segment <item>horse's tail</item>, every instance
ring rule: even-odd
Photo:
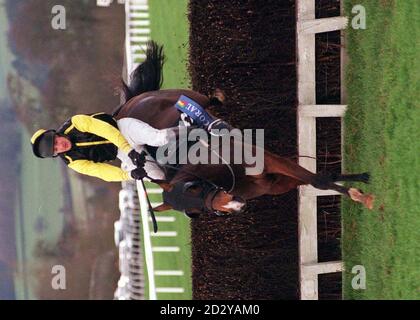
[[[124,102],[123,104],[135,96],[145,92],[159,90],[163,81],[162,71],[165,58],[163,51],[163,46],[159,45],[153,41],[149,41],[146,46],[146,59],[140,64],[136,68],[130,75],[129,84],[128,84],[121,78],[121,89],[124,96]],[[120,110],[116,110],[116,113]]]

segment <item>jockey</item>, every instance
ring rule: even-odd
[[[48,130],[40,129],[32,136],[31,141],[35,156],[42,158],[60,157],[66,163],[68,167],[82,174],[97,177],[106,181],[123,181],[144,178],[148,172],[153,179],[163,178],[159,168],[153,168],[154,163],[146,163],[145,156],[139,152],[139,145],[147,143],[152,146],[159,146],[168,143],[168,130],[158,130],[136,119],[126,118],[116,121],[109,115],[102,112],[90,115],[75,115],[68,120],[57,130]],[[126,165],[126,170],[110,164],[104,163],[118,158]],[[123,135],[126,134],[127,140]]]
[[[159,130],[142,121],[132,118],[124,118],[116,120],[110,115],[103,112],[89,115],[76,115],[67,120],[58,130],[48,130],[40,129],[32,136],[31,141],[35,156],[42,158],[59,157],[66,163],[68,167],[82,174],[97,177],[106,181],[121,181],[144,178],[146,176],[156,180],[165,180],[165,174],[150,155],[144,156],[145,146],[158,147],[168,144],[175,128]],[[228,124],[220,119],[215,119],[211,116],[194,101],[182,95],[176,106],[181,113],[181,119],[187,124],[194,124],[204,128],[211,134],[216,134],[222,129],[231,128]],[[121,159],[124,169],[104,162],[117,159]]]

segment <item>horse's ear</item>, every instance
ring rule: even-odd
[[[153,180],[153,182],[159,185],[164,191],[169,192],[173,189],[173,185],[172,185],[164,180]]]
[[[172,208],[172,206],[168,204],[164,203],[160,205],[154,208],[153,207],[153,211],[159,212],[169,210],[173,209]]]

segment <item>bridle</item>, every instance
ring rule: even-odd
[[[231,193],[234,189],[236,185],[236,176],[230,164],[205,142],[201,140],[197,140],[201,143],[222,160],[222,161],[229,170],[232,178],[232,183],[230,188],[227,192],[227,193]],[[182,170],[181,169],[181,168],[172,165],[159,163],[159,162],[154,159],[153,158],[147,150],[142,151],[153,159],[151,160],[147,160],[146,158],[146,162],[151,162],[155,164],[163,170],[164,172],[163,168],[172,169],[178,171]],[[194,173],[183,168],[182,169],[183,171],[187,173],[196,177],[200,180],[202,180],[216,187],[217,188],[221,188],[208,179],[201,177]]]
[[[230,164],[221,156],[220,156],[218,152],[217,152],[206,143],[200,139],[199,138],[199,142],[203,144],[206,147],[220,159],[226,165],[230,172],[232,177],[232,183],[231,187],[228,192],[228,193],[232,192],[235,187],[236,183],[236,177],[232,168]]]
[[[198,181],[191,181],[184,184],[183,192],[187,192],[191,187],[197,186],[201,187],[201,191],[197,196],[204,200],[201,208],[196,208],[207,213],[214,213],[219,216],[223,216],[227,213],[214,209],[213,202],[219,192],[229,193],[223,188],[208,182],[204,180]]]
[[[220,159],[226,165],[230,172],[232,177],[232,183],[231,187],[228,192],[222,187],[217,185],[208,179],[201,177],[194,173],[183,168],[182,169],[187,173],[198,178],[200,180],[194,183],[205,183],[208,185],[203,187],[203,185],[199,197],[203,198],[203,204],[202,208],[198,208],[202,211],[209,213],[214,213],[218,216],[222,216],[226,215],[226,213],[213,208],[213,202],[217,194],[221,191],[225,193],[231,193],[235,187],[236,183],[236,177],[234,172],[230,164],[213,149],[206,143],[200,139],[199,141]],[[149,155],[153,160],[146,160],[146,162],[151,162],[155,164],[162,169],[167,168],[179,171],[181,170],[181,168],[167,164],[162,164],[157,161],[151,157],[150,153],[146,150],[142,151]],[[212,192],[209,207],[206,202],[208,197],[209,192]],[[192,185],[187,182],[185,185],[186,186],[185,191]],[[153,181],[149,176],[148,178]],[[148,206],[151,207],[151,205]]]

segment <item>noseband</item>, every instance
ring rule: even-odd
[[[218,216],[223,216],[227,214],[223,212],[213,208],[213,202],[219,191],[226,193],[226,191],[221,187],[215,185],[211,185],[205,182],[204,182],[207,187],[208,188],[204,187],[200,193],[200,198],[204,199],[203,200],[204,206],[200,209],[203,211],[209,213],[214,213]],[[211,193],[210,201],[209,199],[208,207],[206,204],[206,200]]]
[[[220,217],[226,214],[222,212],[213,208],[213,202],[215,198],[219,191],[226,192],[223,188],[203,180],[199,181],[194,181],[188,182],[184,184],[184,192],[188,192],[188,188],[189,189],[197,186],[202,188],[198,196],[202,201],[202,205],[199,209],[205,212],[210,213],[214,213]],[[210,196],[209,204],[207,207],[206,203],[206,199]]]
[[[209,213],[214,213],[219,216],[224,215],[224,213],[214,209],[213,206],[213,201],[218,193],[220,191],[227,192],[221,187],[219,187],[208,182],[203,180],[197,181],[192,181],[184,183],[180,182],[176,183],[173,188],[170,192],[163,192],[163,198],[164,202],[170,204],[174,209],[179,211],[183,211],[191,209],[197,209]],[[194,187],[198,187],[202,190],[196,195],[192,195],[187,191]],[[206,201],[210,197],[210,202]],[[205,204],[209,204],[208,206]]]

